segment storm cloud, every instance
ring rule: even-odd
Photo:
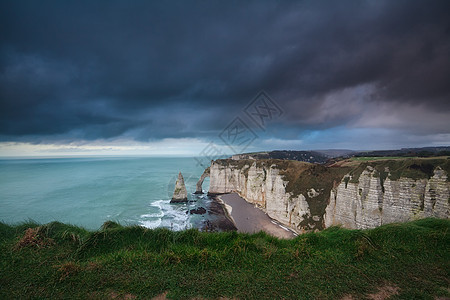
[[[0,1],[0,140],[6,142],[12,141],[31,142],[92,140],[122,138],[144,142],[169,138],[198,138],[206,140],[215,137],[245,106],[260,90],[264,90],[285,110],[282,118],[267,128],[264,136],[268,141],[283,140],[308,140],[312,133],[326,140],[332,132],[371,130],[381,132],[379,143],[388,147],[392,137],[386,138],[386,131],[425,143],[435,142],[449,144],[450,126],[450,2],[444,1],[158,1]],[[355,143],[345,142],[342,146],[357,147]],[[415,145],[413,140],[405,140],[405,146]],[[324,148],[339,145],[324,143]],[[341,137],[350,139],[348,133]]]

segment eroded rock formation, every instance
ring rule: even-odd
[[[179,172],[177,180],[175,186],[174,192],[172,198],[170,202],[172,203],[181,202],[186,202],[187,200],[187,191],[185,186],[184,179],[181,173],[182,172]]]
[[[325,226],[341,225],[348,228],[373,228],[387,223],[404,222],[427,217],[449,218],[450,185],[447,179],[448,174],[438,166],[430,179],[415,179],[404,177],[392,181],[388,176],[384,181],[377,170],[368,166],[359,177],[358,182],[352,182],[352,176],[348,175],[339,185],[336,189],[332,190],[329,204],[326,208],[325,221]]]
[[[257,205],[271,217],[299,232],[321,229],[335,225],[341,225],[348,228],[371,228],[387,223],[400,222],[427,217],[449,218],[450,186],[447,172],[438,166],[425,164],[427,169],[416,171],[417,165],[411,162],[392,171],[379,162],[375,168],[368,165],[360,165],[356,167],[328,167],[300,162],[273,160],[218,160],[211,163],[210,172],[210,186],[209,193],[214,194],[236,192],[249,202]],[[410,170],[418,172],[408,177]]]
[[[205,169],[196,185],[196,189],[195,194],[203,194],[202,184],[203,184],[205,178],[210,176],[210,167],[209,167]]]
[[[257,205],[265,211],[269,216],[294,229],[300,232],[311,229],[316,227],[321,228],[323,223],[322,215],[313,215],[309,204],[306,197],[302,194],[296,194],[287,190],[288,180],[286,180],[285,175],[280,173],[280,166],[276,164],[283,164],[294,165],[308,168],[311,164],[300,162],[283,162],[275,160],[263,161],[244,161],[235,162],[227,160],[212,162],[210,172],[210,194],[218,194],[223,193],[236,192],[249,202]]]

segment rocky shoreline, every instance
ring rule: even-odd
[[[209,194],[211,201],[208,205],[207,209],[209,216],[201,229],[203,231],[215,231],[219,232],[226,231],[235,231],[245,233],[256,233],[262,231],[279,238],[294,238],[297,234],[270,217],[263,211],[245,200],[236,193],[226,193],[224,194]]]
[[[209,217],[204,223],[202,228],[199,228],[203,231],[215,231],[219,232],[228,231],[236,231],[237,228],[232,220],[229,215],[227,210],[224,205],[221,201],[218,195],[211,195],[213,194],[207,196],[209,196],[211,200],[208,204],[206,209],[209,215]]]

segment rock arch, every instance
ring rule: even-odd
[[[195,194],[203,194],[202,185],[205,178],[210,176],[210,167],[206,168],[196,185],[196,189]]]

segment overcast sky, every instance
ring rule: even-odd
[[[224,151],[228,143],[224,133],[235,125],[238,117],[250,140],[234,148],[234,152],[279,149],[325,149],[329,148],[372,149],[450,145],[450,1],[362,1],[41,1],[3,0],[0,4],[0,155],[105,154],[159,154],[196,155],[211,143]],[[271,98],[265,102],[276,110],[259,109],[266,117],[261,127],[263,117],[244,113],[259,103],[260,90]]]

